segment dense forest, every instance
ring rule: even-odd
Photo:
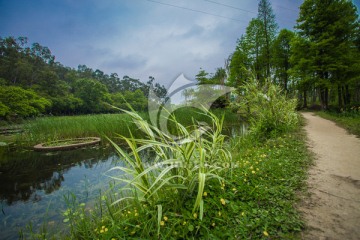
[[[245,32],[238,40],[235,51],[229,56],[224,68],[218,68],[213,75],[201,69],[196,78],[200,84],[224,84],[237,88],[240,95],[244,93],[241,87],[253,77],[261,84],[269,80],[281,86],[284,92],[291,96],[295,96],[301,99],[299,107],[309,107],[308,100],[312,104],[320,104],[323,110],[335,105],[339,109],[349,108],[360,104],[360,23],[356,7],[351,1],[343,0],[306,0],[301,6],[295,30],[279,29],[271,4],[268,0],[259,1],[258,16],[250,21]],[[126,102],[131,104],[135,110],[146,110],[148,91],[151,86],[160,98],[166,97],[166,89],[155,81],[151,76],[146,83],[125,75],[121,80],[117,73],[106,74],[98,69],[94,70],[84,65],[79,65],[77,69],[67,67],[56,61],[49,48],[36,43],[29,44],[27,37],[0,37],[0,118],[9,120],[37,115],[41,113],[56,115],[99,113],[110,113],[116,111],[112,106],[127,108]],[[223,97],[214,104],[221,108],[227,105],[228,98]],[[184,92],[185,98],[195,97],[191,89]]]
[[[270,2],[266,0],[260,0],[257,18],[253,18],[248,25],[245,33],[238,40],[235,52],[230,56],[226,65],[228,72],[228,84],[241,90],[241,86],[251,78],[256,78],[261,85],[268,79],[282,86],[283,90],[292,96],[300,97],[299,107],[309,107],[308,100],[313,104],[318,104],[325,110],[332,106],[342,109],[349,108],[360,103],[360,27],[359,18],[356,7],[351,1],[343,0],[307,0],[301,5],[295,31],[284,29],[279,30]]]
[[[147,107],[147,97],[150,86],[161,99],[165,97],[166,91],[165,87],[155,82],[154,78],[150,76],[146,84],[139,80],[125,75],[121,80],[115,72],[109,75],[98,69],[94,70],[84,65],[79,65],[77,70],[67,67],[56,61],[49,48],[36,43],[29,45],[27,37],[8,37],[0,38],[0,118],[10,120],[32,116],[42,113],[56,115],[84,114],[95,113],[110,113],[116,111],[112,106],[126,109],[128,102],[135,110],[144,111]]]

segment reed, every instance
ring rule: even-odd
[[[23,126],[25,130],[22,134],[18,135],[14,140],[21,143],[26,146],[31,146],[37,143],[48,142],[65,139],[89,137],[107,137],[114,139],[119,134],[123,136],[130,137],[130,131],[133,137],[140,137],[144,134],[134,123],[132,117],[126,113],[120,113],[118,114],[104,114],[92,115],[70,116],[57,116],[41,117],[26,121]],[[212,125],[212,120],[205,116],[201,110],[189,108],[183,108],[174,112],[173,117],[175,116],[178,122],[187,127],[192,126],[194,122],[206,122],[210,125]],[[235,124],[239,122],[237,115],[228,110],[219,110],[213,110],[214,115],[218,116],[225,115],[225,120],[226,125],[230,124]],[[147,121],[149,118],[147,112],[142,112],[137,114]],[[169,122],[169,130],[175,130],[173,122]]]
[[[134,133],[132,134],[137,134],[136,127],[129,115],[125,114],[102,114],[98,115],[71,116],[51,117],[44,117],[31,120],[25,123],[24,127],[26,131],[21,135],[20,140],[24,141],[28,144],[32,144],[42,142],[54,141],[54,140],[74,138],[97,136],[100,137],[107,136],[112,138],[119,134],[129,136],[129,129]],[[146,120],[146,113],[140,113],[145,118]]]

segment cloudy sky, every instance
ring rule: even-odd
[[[201,67],[209,72],[214,72],[217,67],[223,67],[225,59],[234,51],[237,39],[243,34],[249,21],[257,15],[258,0],[122,0],[0,0],[0,37],[25,36],[29,38],[29,42],[37,42],[50,48],[57,60],[66,66],[76,68],[80,64],[84,64],[94,69],[99,69],[109,74],[115,72],[121,77],[126,75],[146,81],[149,75],[155,77],[156,81],[166,85],[173,81],[180,73],[184,73],[188,78],[193,79]],[[304,0],[270,0],[280,28],[292,29],[296,22],[299,7]],[[359,5],[358,0],[353,2]]]

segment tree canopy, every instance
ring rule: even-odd
[[[0,83],[1,87],[0,118],[5,119],[9,119],[15,117],[24,117],[35,116],[41,113],[58,115],[69,114],[79,114],[112,112],[116,111],[109,105],[122,106],[124,100],[132,104],[134,109],[139,110],[145,110],[147,107],[147,95],[151,87],[160,99],[166,97],[167,92],[165,87],[155,82],[154,77],[149,77],[149,81],[145,83],[138,79],[134,79],[126,75],[121,80],[116,72],[109,75],[98,69],[94,70],[84,65],[79,65],[77,69],[67,67],[56,61],[49,48],[43,46],[38,43],[29,44],[27,37],[19,37],[17,38],[11,37],[0,38]],[[17,99],[18,105],[13,102],[15,101],[7,100],[11,91]],[[135,103],[134,96],[140,101]],[[119,99],[119,94],[124,97]]]
[[[303,99],[303,107],[307,107],[307,101],[310,95],[313,104],[320,103],[323,109],[328,109],[330,103],[337,103],[339,108],[360,104],[360,29],[359,18],[356,7],[350,0],[305,0],[301,6],[294,32],[284,28],[277,33],[278,26],[269,0],[260,0],[258,7],[258,17],[251,20],[248,25],[245,33],[238,40],[235,51],[231,54],[227,65],[228,73],[228,79],[227,84],[241,90],[253,74],[259,83],[263,84],[266,79],[280,85],[285,92]]]

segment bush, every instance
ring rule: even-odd
[[[278,135],[294,128],[298,123],[298,116],[296,112],[297,100],[295,99],[288,99],[285,94],[283,94],[280,87],[267,80],[264,85],[260,85],[255,79],[245,84],[242,89],[243,95],[240,99],[240,109],[246,110],[249,115],[250,127],[250,132],[256,136],[262,138],[267,138]]]
[[[46,99],[41,97],[31,90],[27,90],[20,87],[8,86],[2,86],[0,89],[0,116],[7,118],[12,117],[18,117],[22,118],[24,117],[35,116],[45,111],[45,109],[51,105],[50,101]]]

